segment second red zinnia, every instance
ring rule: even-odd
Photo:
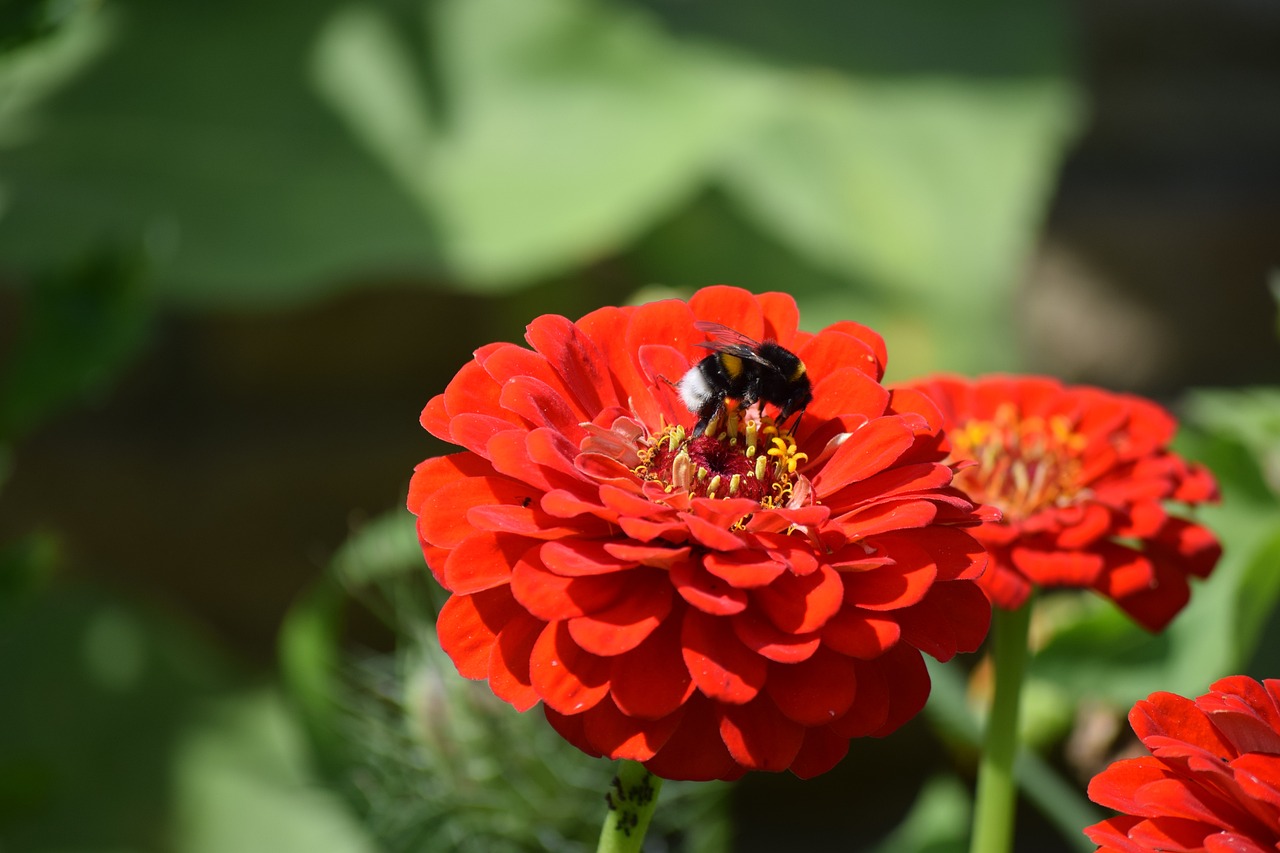
[[[1162,629],[1189,600],[1188,577],[1208,577],[1222,551],[1210,530],[1167,510],[1168,502],[1191,505],[1217,499],[1217,486],[1207,470],[1184,460],[1168,448],[1177,424],[1167,412],[1149,400],[1090,387],[1069,386],[1045,377],[990,376],[973,380],[946,375],[909,385],[931,397],[943,411],[954,462],[965,466],[955,481],[975,499],[1000,508],[1002,520],[985,524],[976,534],[992,554],[992,564],[981,583],[996,605],[1008,610],[1020,607],[1035,586],[1091,588],[1109,598],[1150,631]]]
[[[880,336],[853,322],[837,323],[816,334],[801,332],[791,297],[714,286],[690,298],[595,311],[578,321],[543,315],[527,327],[528,348],[505,343],[483,347],[421,415],[425,429],[465,450],[425,461],[415,471],[409,497],[427,562],[450,596],[437,620],[440,642],[465,677],[487,680],[497,695],[521,711],[540,703],[562,737],[588,753],[635,760],[667,779],[731,779],[749,770],[791,770],[804,778],[827,771],[845,755],[850,737],[888,734],[920,710],[930,689],[921,651],[943,660],[978,647],[988,629],[989,604],[975,582],[987,557],[968,530],[988,516],[951,485],[936,407],[914,390],[888,391],[880,383],[886,355]],[[772,411],[732,411],[703,435],[688,434],[695,420],[672,385],[707,352],[697,320],[723,324],[757,340],[773,339],[803,359],[815,395],[794,435],[772,423]]]

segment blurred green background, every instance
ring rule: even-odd
[[[481,343],[518,339],[531,317],[688,292],[718,282],[794,293],[807,329],[853,317],[886,335],[892,380],[934,371],[1035,370],[1154,396],[1184,415],[1183,449],[1218,472],[1226,499],[1202,515],[1225,539],[1227,557],[1169,632],[1151,638],[1093,599],[1057,595],[1040,609],[1027,713],[1020,851],[1082,850],[1083,783],[1124,739],[1122,712],[1155,688],[1195,695],[1229,672],[1280,677],[1280,348],[1269,280],[1280,261],[1279,9],[1265,3],[946,0],[384,0],[380,1],[6,0],[0,4],[0,824],[0,851],[279,851],[592,850],[610,765],[566,752],[535,713],[519,716],[457,676],[432,643],[431,615],[440,600],[423,573],[402,496],[413,464],[446,449],[419,429],[417,413]],[[963,850],[983,668],[974,659],[936,670],[928,715],[889,740],[859,742],[838,770],[811,783],[769,775],[731,786],[668,786],[653,850]]]

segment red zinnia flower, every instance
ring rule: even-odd
[[[1158,851],[1207,851],[1211,853],[1274,853],[1280,849],[1280,680],[1257,681],[1244,676],[1232,676],[1214,683],[1208,693],[1193,701],[1170,693],[1156,693],[1136,704],[1129,715],[1130,724],[1151,755],[1114,762],[1093,779],[1087,792],[1095,803],[1124,813],[1083,830],[1103,853],[1154,853]]]
[[[936,409],[918,393],[883,388],[884,346],[877,334],[853,322],[836,323],[816,335],[797,331],[797,308],[789,296],[713,286],[690,298],[596,311],[576,322],[547,314],[528,325],[529,349],[504,342],[483,347],[422,413],[424,428],[466,451],[425,461],[415,471],[409,496],[427,561],[439,582],[452,593],[438,618],[438,635],[463,676],[487,680],[496,694],[521,711],[543,701],[546,717],[567,740],[590,754],[641,761],[658,776],[687,779],[735,778],[749,769],[791,770],[804,778],[827,771],[847,752],[849,737],[887,734],[921,710],[930,686],[920,651],[942,660],[979,646],[989,625],[989,605],[974,580],[986,563],[982,548],[963,528],[981,520],[971,500],[950,486]],[[719,322],[759,341],[772,339],[804,359],[814,396],[793,436],[754,406],[719,417],[699,436],[674,384],[708,353],[695,321]]]
[[[970,464],[957,474],[956,483],[978,501],[999,507],[1003,519],[983,525],[975,534],[987,547],[993,562],[980,583],[997,606],[1011,610],[1022,606],[1034,585],[1091,588],[1108,597],[1149,630],[1161,630],[1189,600],[1188,576],[1208,577],[1222,551],[1210,530],[1165,511],[1166,500],[1194,504],[1217,499],[1217,487],[1207,469],[1188,463],[1167,448],[1177,426],[1169,414],[1151,401],[1088,387],[1067,387],[1049,378],[995,376],[972,380],[946,376],[909,384],[932,398],[942,411],[954,462]]]

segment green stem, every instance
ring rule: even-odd
[[[987,723],[978,775],[971,853],[1009,853],[1012,848],[1016,795],[1014,765],[1018,744],[1018,717],[1021,688],[1027,657],[1027,644],[1031,605],[1029,601],[1016,611],[994,609],[992,631],[994,683],[994,695]]]
[[[608,808],[597,849],[598,853],[639,853],[656,806],[663,779],[651,773],[637,762],[624,760],[620,764],[606,797]]]

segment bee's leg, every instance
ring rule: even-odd
[[[713,395],[706,401],[698,411],[699,419],[691,435],[696,436],[702,434],[713,421],[717,420],[724,409],[724,397],[720,395]]]

